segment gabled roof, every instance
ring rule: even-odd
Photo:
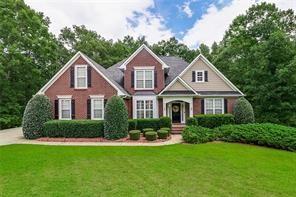
[[[81,52],[79,51],[52,77],[38,92],[37,94],[44,94],[47,89],[67,70],[79,57],[82,57],[89,65],[93,67],[95,71],[96,71],[113,87],[118,91],[118,95],[120,95],[124,96],[129,95],[117,82],[112,79],[107,70],[87,56]]]
[[[179,76],[177,77],[167,86],[158,94],[161,95],[166,91],[177,81],[181,82],[187,89],[187,90],[192,91],[195,95],[199,95],[195,90],[180,77]]]
[[[235,91],[239,92],[242,95],[244,95],[236,86],[221,73],[206,57],[201,54],[200,54],[183,70],[179,75],[179,77],[181,77],[185,74],[187,70],[193,66],[196,62],[197,61],[200,59],[208,65],[209,67],[210,68],[230,87]],[[170,82],[173,83],[173,82],[174,81]]]
[[[119,68],[124,70],[126,69],[126,65],[139,53],[144,49],[149,53],[162,65],[162,69],[167,68],[169,68],[169,66],[164,62],[154,53],[144,44],[136,50],[132,55],[121,64]]]

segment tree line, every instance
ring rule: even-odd
[[[84,26],[63,27],[58,36],[53,35],[48,29],[50,22],[49,18],[32,9],[21,0],[0,1],[0,47],[1,51],[0,60],[0,122],[10,122],[11,126],[19,124],[26,104],[32,96],[79,50],[84,53],[106,68],[126,58],[145,42],[157,55],[178,56],[190,63],[200,52],[204,55],[228,78],[246,94],[246,98],[250,101],[254,108],[256,120],[260,122],[273,122],[296,126],[296,16],[292,10],[280,10],[273,4],[262,3],[254,5],[248,9],[246,13],[235,18],[225,33],[223,40],[218,43],[214,42],[210,47],[204,44],[200,44],[198,49],[191,49],[173,37],[168,40],[163,40],[155,44],[149,44],[144,37],[135,38],[128,36],[118,40],[107,40],[96,32],[88,29]]]

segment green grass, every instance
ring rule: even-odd
[[[159,147],[88,147],[17,145],[4,146],[0,147],[0,196],[293,196],[296,192],[296,153],[248,145],[221,143],[209,143],[200,145],[178,145]]]

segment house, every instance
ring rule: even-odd
[[[74,57],[56,73],[53,77],[38,93],[47,95],[50,99],[54,107],[54,115],[56,119],[66,120],[77,119],[89,119],[100,120],[104,118],[104,107],[107,99],[114,95],[120,95],[124,100],[129,114],[129,118],[155,118],[163,116],[167,116],[171,118],[173,123],[185,123],[186,117],[191,117],[195,114],[215,114],[232,113],[235,100],[240,97],[245,95],[234,85],[213,65],[201,54],[196,57],[190,64],[178,57],[156,56],[147,46],[143,45],[128,58],[106,69],[79,51]]]

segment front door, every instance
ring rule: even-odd
[[[175,123],[180,123],[181,121],[181,112],[180,107],[181,107],[180,103],[173,103],[172,106],[172,122]]]

